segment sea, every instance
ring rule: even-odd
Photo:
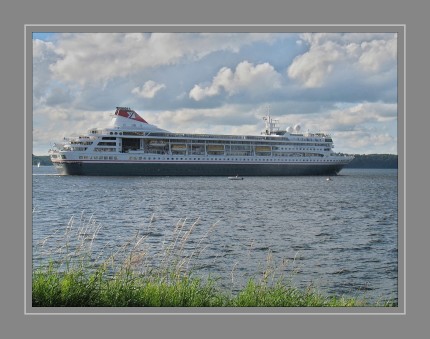
[[[235,293],[244,287],[250,279],[268,284],[286,280],[298,288],[315,288],[327,295],[364,298],[370,302],[398,299],[398,169],[343,169],[337,176],[283,177],[246,177],[242,180],[230,180],[226,177],[111,177],[59,176],[52,165],[32,168],[32,246],[33,266],[43,265],[52,260],[60,262],[67,256],[72,257],[84,249],[90,253],[91,261],[133,261],[134,268],[144,270],[160,268],[172,263],[203,278],[210,277],[222,288]]]

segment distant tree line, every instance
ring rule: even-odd
[[[345,167],[348,168],[398,168],[398,156],[391,154],[372,154],[364,155],[356,154],[350,164]],[[49,157],[50,156],[37,156],[33,155],[33,165],[37,165],[40,161],[40,165],[45,166],[53,165]]]
[[[393,169],[398,168],[398,156],[391,154],[369,154],[365,155],[355,154],[353,160],[344,168],[384,168]]]

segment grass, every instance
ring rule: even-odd
[[[266,266],[260,278],[248,280],[244,287],[234,294],[219,287],[216,279],[209,277],[204,279],[195,275],[191,269],[192,261],[204,250],[203,243],[216,226],[212,225],[200,239],[196,248],[186,250],[187,241],[198,224],[198,220],[186,228],[186,220],[180,220],[163,248],[156,264],[148,254],[148,249],[144,245],[147,236],[138,231],[133,238],[127,240],[120,246],[112,246],[110,253],[104,258],[94,257],[93,247],[101,226],[92,218],[86,220],[82,214],[78,227],[74,227],[75,220],[72,218],[66,228],[59,247],[48,250],[52,253],[61,254],[62,260],[49,259],[48,265],[40,265],[32,270],[32,307],[349,307],[378,306],[389,307],[396,306],[393,301],[383,301],[370,305],[365,298],[348,298],[341,296],[325,296],[313,287],[301,290],[296,287],[275,269],[270,251],[267,256]],[[41,247],[46,246],[47,238],[40,242]]]
[[[183,277],[170,281],[158,280],[131,272],[124,272],[113,277],[108,278],[99,271],[88,275],[83,272],[75,272],[59,273],[48,269],[46,272],[36,271],[33,275],[33,307],[40,307],[351,307],[374,306],[393,306],[388,304],[382,305],[368,305],[365,301],[353,298],[335,297],[327,297],[316,291],[309,289],[302,291],[292,286],[280,284],[270,287],[249,280],[246,286],[237,294],[233,296],[217,288],[213,280],[202,281],[198,278],[188,277]]]
[[[82,272],[71,272],[60,274],[52,272],[38,272],[33,275],[33,306],[54,307],[62,306],[67,307],[205,307],[224,306],[224,297],[217,293],[213,285],[209,282],[204,284],[197,278],[182,277],[172,281],[157,280],[131,272],[124,272],[107,279],[99,270],[91,275],[86,275]]]

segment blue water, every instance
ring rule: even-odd
[[[398,259],[397,170],[375,169],[345,169],[329,181],[324,177],[248,177],[241,181],[231,181],[223,177],[101,177],[57,176],[53,167],[33,167],[33,261],[36,265],[48,258],[65,256],[64,237],[72,237],[71,229],[89,233],[100,227],[91,248],[97,258],[103,258],[129,240],[133,242],[143,235],[141,253],[145,252],[145,265],[162,265],[162,259],[176,238],[175,227],[183,222],[181,237],[198,220],[184,246],[182,256],[193,254],[188,266],[198,275],[217,277],[220,285],[236,292],[250,277],[260,280],[264,271],[269,272],[272,280],[284,275],[299,287],[315,286],[325,293],[349,296],[363,296],[372,301],[383,299],[397,299]],[[88,237],[83,243],[92,242]]]

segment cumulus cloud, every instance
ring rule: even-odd
[[[371,133],[361,130],[359,131],[339,132],[335,133],[335,141],[337,145],[341,145],[339,149],[335,150],[340,152],[347,149],[349,153],[356,154],[388,153],[397,154],[397,149],[396,145],[397,137],[388,133],[380,132]]]
[[[221,68],[209,86],[204,87],[200,85],[195,85],[189,94],[189,97],[197,101],[203,100],[208,97],[219,95],[223,89],[229,95],[233,95],[242,92],[258,93],[262,94],[281,87],[281,83],[282,79],[280,74],[268,63],[259,64],[254,66],[253,64],[247,61],[240,62],[234,71],[226,67]]]
[[[358,34],[323,33],[313,34],[307,33],[301,35],[302,41],[309,46],[308,51],[303,54],[297,56],[289,67],[287,71],[288,76],[302,84],[304,87],[311,88],[320,87],[328,83],[331,79],[336,78],[335,75],[352,80],[363,72],[368,76],[393,69],[395,69],[397,52],[397,36],[394,34]]]
[[[46,42],[42,40],[36,39],[34,40],[33,41],[33,60],[39,60],[43,58],[50,53],[55,52],[55,47],[53,43],[51,42]]]
[[[304,121],[303,127],[312,131],[322,131],[326,132],[339,131],[343,131],[362,130],[364,125],[383,126],[389,124],[397,124],[397,104],[384,103],[380,102],[375,103],[365,102],[345,107],[341,107],[329,110],[324,113],[295,115],[289,115],[288,118],[292,121]]]
[[[214,108],[197,109],[195,108],[185,108],[174,110],[168,110],[153,112],[146,112],[141,114],[149,123],[154,124],[164,129],[174,132],[199,133],[224,133],[228,134],[234,131],[243,133],[251,131],[258,131],[257,135],[263,127],[263,121],[253,108],[245,105],[228,104]]]
[[[396,121],[397,115],[397,104],[373,103],[361,103],[346,109],[336,110],[330,113],[330,119],[337,129],[344,127],[353,128],[361,124],[374,122],[378,122],[382,123],[390,121]]]
[[[123,77],[141,70],[162,65],[170,65],[178,63],[182,59],[197,60],[215,51],[229,51],[237,53],[241,47],[257,41],[269,41],[276,38],[276,34],[261,34],[229,33],[209,34],[187,33],[180,34],[175,33],[78,33],[76,34],[62,34],[55,47],[55,51],[60,57],[51,67],[52,72],[62,81],[73,81],[83,84],[87,82],[100,81],[104,82],[114,77]]]
[[[33,66],[32,70],[33,74],[33,97],[34,105],[38,105],[41,101],[42,102],[49,91],[49,88],[52,81],[52,74],[50,70],[50,65],[56,62],[58,58],[58,54],[55,51],[55,45],[51,42],[47,42],[37,39],[33,41]]]
[[[389,68],[394,66],[394,62],[396,61],[397,53],[397,42],[395,38],[385,41],[387,40],[375,40],[368,42],[362,42],[360,45],[361,54],[360,55],[358,61],[362,69],[373,72],[378,72],[385,71]]]
[[[147,80],[143,86],[133,88],[132,93],[139,97],[146,98],[154,98],[158,91],[162,90],[162,89],[166,88],[166,84],[159,84],[154,81],[150,80]]]

